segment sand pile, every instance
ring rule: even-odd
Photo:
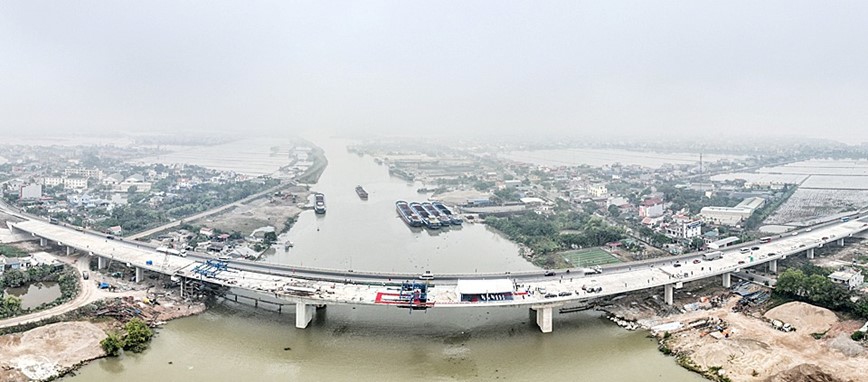
[[[801,364],[780,373],[767,379],[766,382],[843,382],[846,380],[839,379],[825,372],[815,365],[809,364]]]
[[[800,302],[791,302],[774,308],[770,310],[764,315],[767,319],[780,321],[791,324],[799,332],[803,334],[820,333],[825,332],[838,322],[837,316],[830,310]]]
[[[61,371],[82,361],[99,357],[104,354],[98,342],[107,336],[102,329],[89,322],[64,322],[44,326],[21,333],[8,335],[0,337],[0,380],[5,381],[28,380],[41,380],[56,375]]]

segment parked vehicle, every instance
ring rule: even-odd
[[[712,261],[717,259],[721,259],[723,256],[723,252],[721,251],[714,251],[716,252],[711,252],[703,254],[703,260],[708,261]]]

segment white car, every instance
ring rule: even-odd
[[[434,276],[432,272],[430,271],[426,271],[418,277],[423,280],[433,280],[434,278]]]

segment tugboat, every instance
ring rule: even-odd
[[[365,200],[369,199],[368,198],[368,194],[361,185],[358,185],[355,189],[356,192],[360,199]]]
[[[324,200],[324,194],[320,193],[316,193],[315,196],[315,201],[314,210],[316,214],[325,214],[326,212],[326,206]]]

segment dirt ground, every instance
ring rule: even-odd
[[[305,187],[288,188],[284,196],[260,198],[220,214],[211,216],[192,222],[194,224],[200,224],[219,229],[226,232],[236,231],[246,236],[252,233],[255,229],[265,226],[274,226],[277,231],[282,231],[288,228],[284,225],[288,218],[295,218],[302,212],[307,202],[309,193]]]
[[[49,378],[84,361],[94,359],[104,355],[99,343],[106,335],[105,331],[99,325],[83,321],[57,323],[37,328],[21,333],[0,336],[0,381],[17,381],[40,380]]]
[[[673,333],[668,345],[675,352],[688,355],[696,365],[704,369],[719,366],[732,381],[795,380],[792,375],[805,365],[809,365],[825,374],[835,376],[837,381],[865,381],[864,365],[868,364],[868,355],[863,347],[849,339],[849,335],[861,326],[860,322],[839,320],[834,313],[826,309],[798,302],[785,304],[769,311],[766,316],[779,319],[796,327],[796,332],[784,332],[775,330],[765,318],[731,311],[738,298],[731,298],[726,305],[718,309],[697,311],[669,317],[670,321],[678,321],[684,324],[711,317],[721,320],[727,328],[728,337],[719,335],[718,331],[703,327]],[[816,339],[810,334],[826,332],[822,338]],[[780,378],[775,376],[784,373]]]

